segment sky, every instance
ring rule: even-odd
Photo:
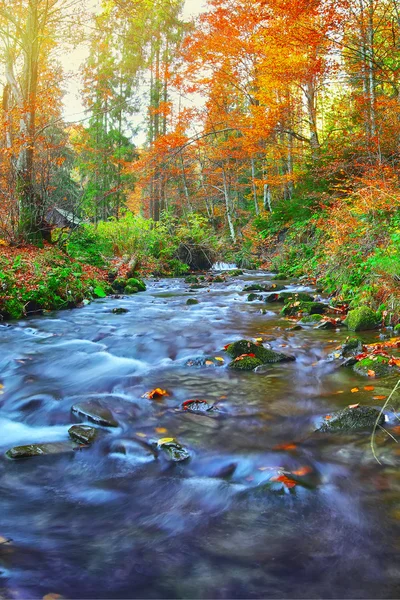
[[[85,117],[83,105],[80,100],[80,88],[81,84],[78,72],[81,65],[87,57],[88,53],[87,47],[82,45],[64,57],[62,61],[64,69],[68,75],[67,79],[66,92],[64,99],[64,117],[66,121],[71,123],[79,121]],[[205,8],[206,0],[186,0],[183,13],[184,19],[189,19],[196,16],[202,12]],[[98,10],[100,4],[100,0],[91,0],[94,11]]]

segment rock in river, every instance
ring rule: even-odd
[[[112,412],[106,407],[101,405],[101,404],[90,401],[86,401],[88,402],[83,402],[73,405],[71,409],[74,414],[80,417],[83,417],[99,425],[110,427],[118,427],[118,422],[114,418]]]
[[[190,454],[188,450],[181,445],[176,439],[172,438],[164,438],[157,441],[157,449],[164,454],[166,459],[172,462],[180,462],[188,460],[190,458]]]
[[[294,361],[295,357],[264,348],[264,346],[256,344],[247,340],[240,340],[225,347],[226,352],[233,358],[236,359],[244,355],[254,355],[249,358],[254,358],[258,360],[258,364],[255,364],[254,368],[262,364],[265,364]],[[231,363],[228,367],[234,368]],[[244,369],[248,371],[253,369]]]
[[[372,431],[377,421],[379,425],[383,424],[385,419],[378,409],[372,407],[362,406],[356,406],[352,408],[348,406],[344,409],[326,416],[322,425],[318,430],[321,432],[344,432],[362,430],[368,430]]]
[[[98,434],[98,430],[92,427],[84,425],[73,425],[68,431],[71,438],[75,441],[81,444],[91,444],[96,438]]]
[[[72,453],[78,446],[70,442],[55,442],[51,443],[43,443],[18,446],[12,448],[6,452],[7,457],[13,459],[20,459],[40,456],[53,455],[58,455]]]

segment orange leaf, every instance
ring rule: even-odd
[[[156,399],[160,398],[164,396],[169,396],[169,394],[167,391],[160,388],[157,388],[153,390],[145,393],[142,397],[144,398],[151,399]]]
[[[373,400],[381,400],[379,401],[387,399],[387,396],[383,395],[378,395],[373,397]]]
[[[162,427],[157,427],[156,429],[155,427],[155,432],[159,434],[163,434],[167,433],[167,429]]]
[[[376,373],[375,375],[375,371],[371,370],[368,370],[368,373],[367,373],[369,377],[373,377],[371,378],[375,377]]]
[[[397,426],[393,427],[391,431],[396,434],[400,434],[400,426]]]
[[[326,415],[325,418],[325,420],[329,420],[333,418],[332,417],[331,415]]]
[[[359,392],[359,388],[356,387],[351,389],[351,393],[355,393]]]
[[[293,475],[302,476],[306,475],[312,472],[312,468],[308,466],[302,466],[304,467],[300,467],[298,470],[292,471]]]
[[[297,447],[297,445],[293,443],[286,443],[288,444],[283,444],[275,446],[273,449],[276,450],[288,450],[286,451],[295,450]]]
[[[295,487],[297,485],[296,482],[291,479],[285,475],[281,475],[276,477],[271,478],[271,482],[272,481],[282,482],[286,487],[291,488]]]
[[[374,386],[364,386],[364,390],[369,391],[373,391],[375,389]]]

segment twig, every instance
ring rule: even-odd
[[[378,426],[380,427],[379,422],[383,414],[389,404],[392,397],[395,393],[400,385],[400,378],[382,408],[375,422],[371,438],[371,448],[373,455],[376,460],[380,465],[382,464],[378,458],[376,453],[375,444],[375,437]]]

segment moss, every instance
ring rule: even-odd
[[[285,273],[279,273],[273,277],[272,278],[273,281],[280,281],[289,279],[289,276]]]
[[[139,291],[146,291],[146,287],[145,283],[141,280],[136,278],[128,278],[126,282],[126,286],[136,287]]]
[[[349,338],[342,347],[341,350],[342,355],[346,357],[347,356],[359,354],[362,350],[362,341],[357,338]]]
[[[372,430],[379,417],[379,424],[384,424],[384,415],[380,415],[380,411],[377,409],[372,407],[358,406],[359,407],[352,408],[348,407],[331,415],[327,416],[318,431],[325,432],[341,432],[363,430]]]
[[[270,290],[270,287],[266,285],[254,284],[246,286],[245,286],[242,291],[245,292],[257,292],[257,291],[261,292],[265,292]]]
[[[374,359],[366,358],[356,363],[353,368],[356,373],[360,375],[367,376],[369,371],[374,371],[376,378],[384,377],[391,373],[392,369],[389,365],[389,358],[377,355]]]
[[[134,294],[139,292],[139,289],[135,286],[127,285],[125,288],[125,293],[130,294]]]
[[[241,276],[245,273],[243,271],[239,269],[235,269],[227,273],[229,277],[236,277]]]
[[[22,318],[25,314],[24,306],[16,297],[11,299],[7,300],[3,303],[2,307],[1,312],[5,319],[10,319],[12,320]]]
[[[199,283],[199,279],[194,275],[190,275],[186,277],[184,281],[189,284],[195,284]]]
[[[367,306],[362,306],[349,312],[346,319],[344,323],[350,331],[355,331],[370,330],[375,329],[378,325],[378,319],[375,312]]]
[[[321,321],[323,317],[321,315],[317,314],[313,314],[313,315],[306,316],[301,319],[300,323],[303,324],[313,324],[317,323]]]
[[[186,303],[189,307],[191,305],[195,305],[199,304],[199,301],[197,299],[193,298],[189,298]]]
[[[289,303],[285,305],[281,312],[281,315],[286,316],[294,316],[299,313],[311,315],[320,314],[324,314],[326,311],[326,305],[322,303],[316,302],[304,302],[298,301],[293,303]]]
[[[394,331],[396,334],[400,334],[400,323],[398,324],[394,327]]]
[[[127,282],[126,281],[123,277],[118,277],[113,281],[112,286],[115,291],[124,291]]]
[[[260,295],[253,293],[252,293],[248,295],[247,300],[249,302],[258,301],[262,301],[263,299],[264,298]]]
[[[267,364],[282,362],[292,361],[294,358],[285,354],[267,349],[260,345],[257,345],[250,341],[246,340],[242,340],[230,344],[225,351],[234,359],[246,354],[254,354],[257,359],[261,361],[262,364]]]
[[[302,292],[283,292],[279,294],[279,300],[285,302],[285,304],[288,304],[292,302],[298,302],[296,301],[305,302],[314,302],[314,298],[309,294]]]
[[[252,371],[259,366],[261,366],[263,363],[259,358],[247,356],[239,360],[236,359],[231,362],[228,366],[229,369],[239,371]]]

